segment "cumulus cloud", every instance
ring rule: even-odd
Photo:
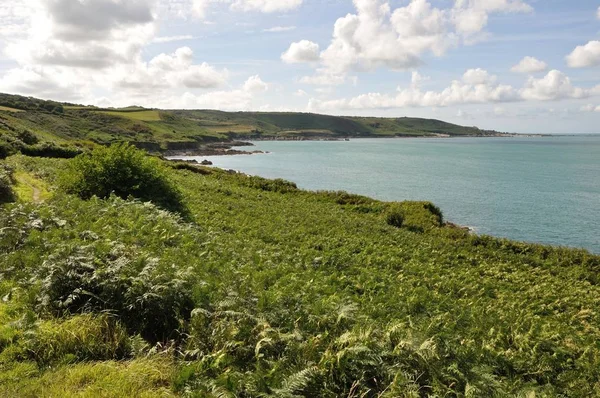
[[[422,56],[428,52],[436,56],[442,56],[448,49],[463,43],[473,42],[478,34],[482,34],[488,22],[489,15],[501,12],[528,12],[533,9],[522,0],[456,0],[453,8],[443,9],[433,7],[428,0],[411,0],[408,5],[393,10],[388,2],[381,0],[353,0],[356,14],[349,14],[337,20],[334,26],[331,44],[319,55],[324,67],[337,74],[344,73],[350,70],[371,70],[381,67],[397,70],[413,69],[423,63]]]
[[[190,89],[203,89],[214,88],[224,85],[228,77],[228,70],[218,70],[206,63],[194,64],[193,57],[193,51],[188,47],[181,47],[171,54],[160,54],[146,63],[139,61],[133,65],[125,68],[116,69],[112,71],[113,78],[119,87],[127,89],[145,92],[162,89],[182,87]]]
[[[465,72],[463,76],[463,81],[467,84],[475,86],[476,85],[482,85],[490,83],[494,83],[498,78],[494,75],[490,75],[486,70],[479,68],[475,69],[470,69]]]
[[[590,41],[585,45],[576,47],[574,51],[566,57],[567,62],[570,67],[575,68],[580,68],[596,66],[600,65],[600,41]]]
[[[90,0],[85,2],[68,0],[31,0],[29,4],[29,27],[25,29],[28,37],[9,42],[5,52],[11,58],[22,64],[49,65],[96,69],[102,69],[117,63],[127,62],[134,58],[154,35],[156,28],[153,13],[154,1],[133,0],[128,2],[107,0]]]
[[[245,91],[253,93],[258,93],[267,91],[269,87],[269,85],[263,81],[262,80],[259,76],[260,75],[254,75],[256,76],[251,76],[245,83],[243,87]]]
[[[286,63],[292,64],[297,63],[310,62],[314,62],[319,60],[319,49],[320,49],[318,44],[307,40],[303,40],[301,41],[292,43],[288,49],[281,55],[281,59]]]
[[[522,98],[526,100],[542,100],[540,101],[557,100],[571,98],[584,98],[592,95],[592,90],[588,90],[573,86],[568,76],[557,70],[551,70],[545,77],[538,79],[530,77],[522,91]]]
[[[547,65],[546,63],[535,58],[530,56],[526,56],[517,64],[511,68],[511,72],[527,74],[541,72],[547,70]]]
[[[544,101],[568,99],[580,99],[600,94],[600,86],[590,89],[586,89],[573,86],[569,78],[561,72],[556,70],[550,71],[545,77],[538,79],[530,77],[522,89],[518,89],[511,86],[497,83],[497,77],[482,69],[470,69],[465,72],[461,80],[455,80],[446,88],[440,91],[422,91],[418,86],[412,85],[409,89],[399,87],[395,94],[377,93],[369,93],[350,98],[323,101],[312,99],[308,102],[310,109],[323,111],[330,110],[369,109],[383,109],[413,107],[443,107],[466,104],[483,104],[528,101]]]

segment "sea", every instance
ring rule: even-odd
[[[442,209],[446,220],[471,228],[477,233],[523,241],[581,248],[600,254],[600,135],[570,136],[468,138],[400,138],[352,139],[348,141],[266,141],[254,142],[255,148],[241,148],[269,152],[264,154],[208,157],[195,157],[191,159],[212,161],[214,166],[269,178],[282,178],[294,182],[301,188],[312,190],[342,190],[387,201],[422,200],[431,201]]]

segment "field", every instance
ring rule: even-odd
[[[21,112],[23,111],[18,109],[2,106],[0,106],[0,111],[13,112]]]
[[[61,174],[74,161],[17,156],[6,160],[21,181],[49,192],[34,199],[32,194],[20,195],[20,202],[0,206],[0,342],[0,396],[124,396],[263,397],[405,397],[445,396],[456,397],[591,397],[600,395],[599,257],[584,251],[540,246],[475,235],[445,224],[435,206],[423,202],[386,203],[344,193],[299,191],[291,182],[267,180],[179,163],[162,164],[167,177],[181,192],[186,213],[176,214],[144,202],[117,198],[83,200],[58,188]]]
[[[150,121],[148,122],[156,121],[160,121],[161,119],[159,111],[153,110],[145,110],[141,111],[101,111],[100,113],[124,118],[139,121]]]

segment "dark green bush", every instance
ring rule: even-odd
[[[169,180],[166,173],[166,168],[159,159],[150,157],[144,152],[128,144],[117,144],[107,148],[103,147],[97,148],[90,153],[83,154],[74,159],[61,177],[60,184],[67,193],[75,194],[84,199],[88,199],[94,196],[101,198],[107,198],[112,194],[124,199],[132,197],[151,202],[166,209],[182,213],[186,213],[181,193]]]
[[[12,188],[13,183],[14,183],[12,175],[13,171],[9,166],[0,163],[0,204],[14,202],[16,198]]]
[[[387,224],[395,227],[400,228],[403,226],[404,222],[404,216],[403,211],[397,208],[394,208],[386,213],[386,220]]]
[[[30,145],[22,145],[20,149],[22,154],[29,156],[35,157],[58,158],[68,159],[76,157],[82,153],[79,149],[71,147],[64,147],[58,146],[54,144],[48,143],[40,143],[42,144]]]

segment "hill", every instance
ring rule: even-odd
[[[155,152],[163,152],[169,150],[194,150],[211,143],[255,139],[338,139],[351,137],[438,136],[482,136],[500,134],[492,131],[484,131],[474,127],[464,127],[437,120],[410,118],[389,118],[343,117],[303,113],[226,112],[206,110],[163,110],[132,107],[117,109],[111,108],[105,109],[4,94],[0,94],[0,154],[21,151],[30,155],[47,154],[70,156],[96,144],[104,145],[117,142],[129,142],[141,148]]]
[[[0,188],[14,191],[15,203],[0,205],[0,378],[0,396],[231,397],[415,397],[436,396],[467,397],[588,397],[600,395],[599,258],[585,251],[526,244],[472,234],[444,222],[439,209],[426,202],[387,203],[341,192],[306,192],[283,180],[269,180],[181,163],[164,162],[127,149],[112,148],[71,160],[10,156],[0,171]],[[111,189],[118,195],[102,199],[89,194],[99,189],[107,193]],[[173,207],[163,196],[171,191],[179,206]],[[168,189],[156,189],[155,181],[168,181]]]

